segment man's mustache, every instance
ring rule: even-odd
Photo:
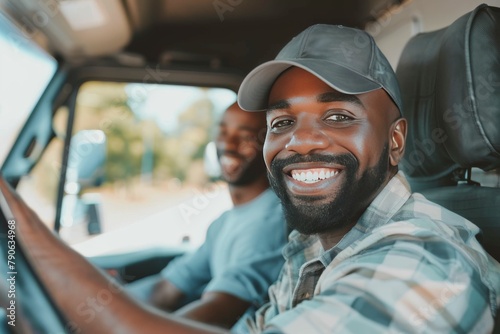
[[[342,166],[349,170],[357,170],[359,166],[358,160],[350,153],[335,155],[315,154],[309,154],[305,155],[297,154],[281,159],[274,159],[271,163],[270,168],[273,174],[279,173],[287,166],[291,164],[300,163],[310,163],[312,162],[317,163],[334,164]]]

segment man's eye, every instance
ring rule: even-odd
[[[290,126],[294,124],[294,121],[289,119],[284,119],[286,120],[277,120],[272,122],[270,127],[272,128],[270,129],[278,129]]]
[[[327,117],[326,120],[336,122],[343,122],[352,120],[354,118],[341,114],[334,114]]]

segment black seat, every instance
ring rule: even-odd
[[[396,71],[401,87],[405,116],[409,122],[407,149],[401,168],[408,177],[414,191],[422,193],[429,199],[465,217],[481,228],[482,232],[478,239],[492,256],[500,261],[500,188],[481,186],[471,179],[471,168],[478,167],[485,171],[500,168],[500,8],[481,5],[471,12],[461,17],[449,26],[440,30],[415,36],[406,45]]]
[[[461,17],[449,26],[437,31],[416,35],[406,45],[396,71],[401,86],[404,114],[409,124],[406,154],[401,168],[407,176],[413,190],[421,193],[429,199],[470,220],[482,230],[478,240],[491,256],[500,262],[500,188],[481,185],[471,178],[471,169],[476,167],[486,171],[495,170],[500,173],[500,8],[481,5],[471,12]],[[494,333],[500,333],[500,312],[496,313]]]

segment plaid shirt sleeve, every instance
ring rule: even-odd
[[[489,294],[467,256],[440,238],[406,238],[402,240],[397,236],[387,238],[338,265],[333,271],[325,271],[317,285],[314,298],[302,302],[295,307],[272,318],[266,325],[264,333],[441,333],[447,332],[466,333],[484,333],[491,332],[493,325],[493,319],[489,305]]]

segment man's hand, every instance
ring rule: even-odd
[[[169,281],[165,279],[159,279],[154,286],[148,302],[152,305],[167,312],[175,312],[175,315],[209,324],[220,326],[228,329],[232,327],[251,305],[249,302],[227,293],[214,291],[206,292],[202,295],[200,299],[192,302],[179,309],[178,307],[185,294]]]
[[[245,312],[250,307],[250,303],[233,295],[221,292],[217,292],[207,292],[202,295],[201,299],[193,302],[176,311],[175,314],[190,319],[230,329]]]

